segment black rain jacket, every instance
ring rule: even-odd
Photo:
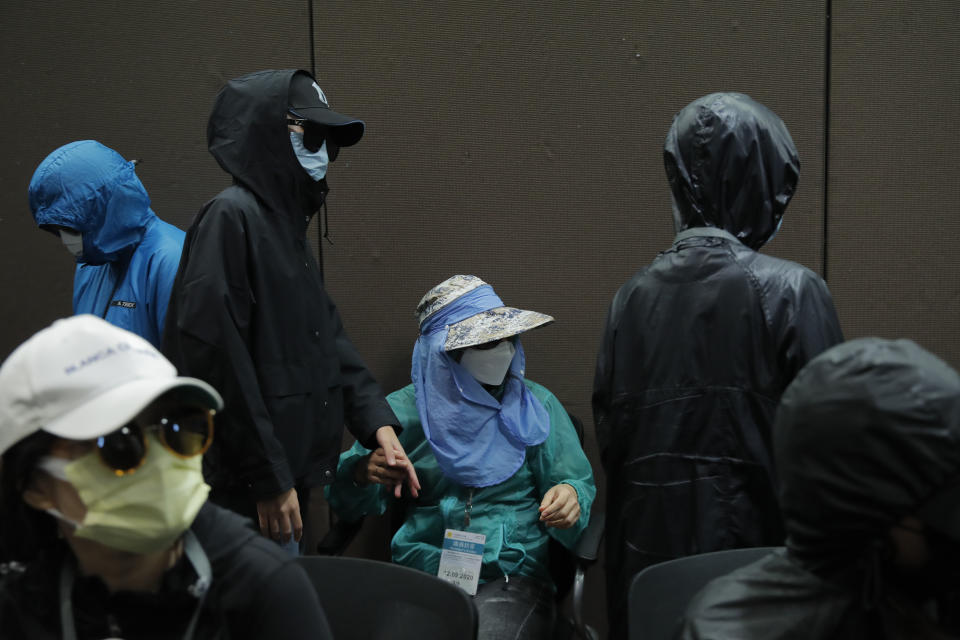
[[[258,72],[231,81],[218,93],[207,129],[209,149],[222,168],[234,177],[234,183],[204,205],[188,231],[167,314],[163,350],[182,375],[203,378],[222,393],[226,407],[217,417],[214,445],[204,458],[208,482],[215,488],[248,490],[256,500],[275,496],[299,483],[311,486],[333,482],[345,419],[354,437],[370,447],[377,427],[398,423],[380,389],[343,329],[338,311],[323,287],[320,270],[306,238],[307,225],[325,197],[326,181],[314,182],[300,165],[292,148],[286,124],[289,85],[295,70]]]
[[[773,442],[787,536],[786,548],[708,584],[690,603],[680,637],[686,640],[776,640],[789,638],[855,640],[957,637],[936,634],[929,619],[901,589],[888,561],[892,554],[887,531],[905,515],[920,514],[932,496],[948,497],[960,478],[960,376],[946,364],[911,342],[864,338],[835,347],[810,363],[786,391],[776,418]],[[942,532],[960,540],[960,530]]]
[[[779,398],[796,373],[815,355],[843,339],[827,285],[809,268],[756,252],[775,233],[798,180],[799,164],[794,143],[779,117],[742,94],[714,94],[693,102],[676,116],[665,143],[664,158],[674,203],[674,220],[678,234],[673,244],[620,288],[612,302],[598,355],[593,394],[594,419],[607,483],[606,563],[613,638],[624,633],[626,592],[631,577],[646,566],[675,557],[727,548],[782,544],[783,532],[777,505],[770,451],[770,427]]]

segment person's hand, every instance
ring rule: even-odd
[[[288,543],[292,535],[294,540],[299,542],[302,536],[303,526],[296,489],[292,488],[287,491],[271,498],[257,501],[257,509],[261,534],[278,542]]]
[[[545,526],[566,529],[572,527],[578,520],[581,512],[577,493],[573,486],[566,484],[558,484],[549,489],[546,493],[539,508],[540,514],[540,520]]]
[[[407,479],[412,497],[417,498],[421,487],[413,464],[409,461],[392,425],[387,425],[379,428],[376,432],[376,440],[382,449],[387,466],[393,470],[402,469]],[[400,498],[402,490],[403,482],[402,478],[393,482],[395,498]],[[387,481],[381,484],[389,484]]]
[[[387,485],[393,487],[402,483],[408,476],[406,465],[410,462],[398,457],[394,459],[396,463],[392,468],[388,463],[383,447],[379,447],[357,462],[354,479],[359,485],[366,485],[372,483]]]

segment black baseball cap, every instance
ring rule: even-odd
[[[292,78],[289,90],[289,108],[292,113],[313,123],[327,127],[327,137],[339,146],[344,147],[356,144],[364,134],[365,123],[361,120],[341,114],[330,109],[326,96],[313,77],[305,71],[298,71]]]

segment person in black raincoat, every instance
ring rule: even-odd
[[[611,304],[597,360],[592,404],[602,461],[607,477],[606,557],[611,638],[624,637],[626,620],[626,596],[631,577],[650,564],[681,556],[721,549],[782,543],[783,535],[776,499],[770,452],[770,427],[780,395],[799,370],[814,356],[843,339],[829,292],[821,278],[803,266],[757,252],[775,234],[798,181],[799,163],[795,145],[779,116],[742,93],[717,93],[695,100],[676,115],[665,142],[664,161],[673,196],[674,244],[619,289]]]
[[[773,441],[787,536],[786,548],[711,582],[691,601],[680,636],[685,640],[775,640],[780,638],[878,640],[960,637],[958,591],[960,587],[960,377],[955,370],[911,341],[864,338],[835,347],[810,362],[785,392],[775,421]]]
[[[264,534],[292,547],[302,534],[302,515],[310,488],[333,482],[345,423],[358,440],[371,448],[383,447],[394,464],[405,468],[415,496],[418,483],[394,432],[400,426],[377,384],[345,332],[335,305],[323,287],[321,272],[305,236],[310,220],[323,204],[327,193],[326,168],[341,148],[360,141],[365,123],[330,110],[326,96],[309,73],[301,70],[267,70],[232,79],[217,96],[207,129],[209,151],[235,182],[204,205],[188,231],[169,306],[164,338],[164,352],[183,374],[204,379],[222,392],[226,407],[217,420],[217,437],[204,462],[206,476],[213,489],[211,500],[253,518]]]

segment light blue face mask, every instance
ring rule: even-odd
[[[325,141],[316,152],[312,152],[305,148],[303,141],[303,132],[289,131],[290,135],[291,143],[300,164],[316,182],[324,178],[327,170],[328,162],[328,157],[326,143]]]

